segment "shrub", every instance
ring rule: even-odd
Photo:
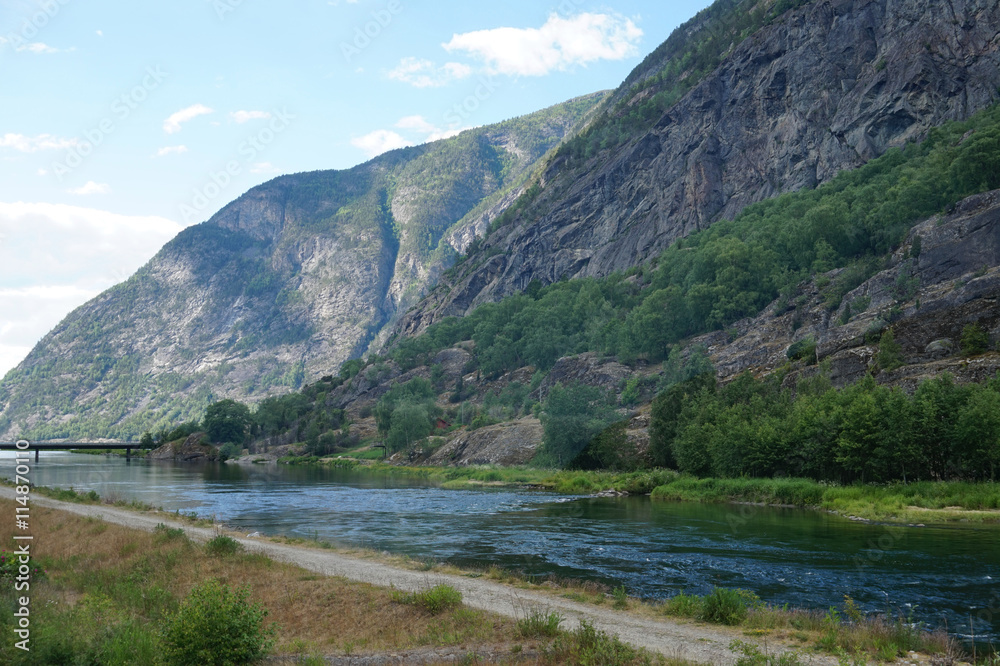
[[[627,666],[652,663],[650,655],[643,650],[638,649],[624,643],[617,636],[610,636],[605,632],[596,630],[591,624],[583,619],[578,629],[571,634],[558,637],[546,655],[562,663],[585,664],[592,666]]]
[[[426,590],[412,593],[394,593],[393,598],[396,602],[418,606],[435,615],[459,606],[462,602],[462,593],[449,585],[441,584]]]
[[[165,650],[168,663],[180,666],[234,666],[261,660],[273,644],[273,630],[263,626],[268,612],[260,604],[249,602],[249,591],[246,587],[234,590],[216,580],[210,580],[191,591],[178,610],[169,620],[164,636]]]
[[[614,600],[613,605],[615,609],[623,610],[628,608],[628,598],[626,590],[624,586],[615,587],[612,594]]]
[[[693,618],[701,616],[702,612],[703,601],[701,597],[682,593],[678,594],[666,600],[662,609],[664,614],[668,615]]]
[[[517,627],[519,635],[524,638],[554,637],[558,635],[560,625],[563,619],[558,613],[552,612],[546,614],[537,609],[533,609],[523,618],[517,620]]]
[[[987,351],[989,347],[989,335],[982,327],[977,324],[970,324],[964,327],[961,338],[961,348],[964,355],[969,356],[981,354]]]
[[[231,537],[224,535],[218,535],[205,544],[206,551],[209,555],[218,556],[229,556],[241,551],[244,549],[243,545]]]
[[[749,608],[760,605],[760,599],[754,594],[745,590],[720,588],[716,587],[711,593],[704,598],[702,611],[700,617],[704,621],[728,625],[738,625],[747,617]]]
[[[237,458],[242,454],[242,448],[237,443],[229,442],[222,445],[219,450],[219,457],[221,461]]]
[[[879,342],[879,350],[877,354],[877,361],[880,368],[886,371],[891,371],[906,364],[901,356],[901,345],[894,340],[892,330],[888,329],[882,335]]]
[[[809,365],[814,365],[817,361],[816,348],[817,350],[817,343],[813,337],[808,337],[791,344],[785,354],[791,360],[803,360]]]
[[[156,541],[160,543],[177,539],[185,538],[185,531],[181,528],[172,528],[162,523],[158,523],[155,528],[154,532]]]

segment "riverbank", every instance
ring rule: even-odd
[[[88,642],[87,629],[111,624],[101,635],[133,646],[154,645],[157,636],[141,635],[166,619],[192,584],[214,577],[237,587],[246,585],[279,625],[277,652],[290,657],[338,658],[357,653],[412,652],[416,663],[445,663],[442,651],[481,663],[580,663],[580,641],[600,640],[602,650],[617,651],[616,664],[649,663],[644,656],[616,645],[610,634],[668,657],[657,663],[733,663],[756,653],[785,654],[785,664],[803,663],[796,651],[811,663],[839,663],[818,651],[853,656],[853,663],[864,663],[866,656],[891,662],[897,654],[907,655],[907,663],[927,663],[908,650],[954,651],[954,645],[942,634],[925,634],[898,618],[858,618],[843,624],[838,614],[785,610],[764,605],[750,593],[721,589],[705,597],[680,595],[662,603],[650,604],[626,597],[622,589],[609,594],[592,588],[534,583],[502,571],[472,572],[405,561],[387,564],[385,554],[332,552],[328,547],[232,534],[230,549],[211,548],[224,532],[220,526],[202,527],[164,512],[127,510],[93,503],[91,497],[81,496],[85,503],[74,504],[38,497],[32,515],[36,552],[50,579],[43,585],[44,611],[33,621],[74,628],[48,637],[60,645],[72,640]],[[422,626],[401,595],[381,587],[418,593],[443,584],[459,592],[465,604],[450,615],[430,617]],[[13,531],[13,491],[1,488],[0,538],[7,544]],[[733,626],[696,623],[696,617]],[[552,617],[564,630],[553,636]],[[850,601],[843,610],[850,617]]]
[[[337,457],[315,458],[283,458],[286,464],[316,464],[343,467],[375,474],[408,476],[422,479],[448,489],[481,489],[485,487],[507,487],[532,488],[560,493],[586,495],[615,493],[649,495],[656,500],[722,503],[748,503],[822,510],[852,519],[911,524],[954,523],[1000,523],[1000,483],[974,483],[947,481],[842,486],[805,479],[700,479],[664,469],[621,472],[557,470],[526,467],[479,466],[473,467],[411,467]]]
[[[35,556],[47,573],[33,595],[33,638],[53,654],[128,653],[122,663],[156,663],[156,627],[166,622],[193,585],[214,577],[234,587],[249,586],[251,598],[269,610],[268,620],[277,624],[275,652],[281,656],[319,658],[418,650],[439,655],[426,663],[444,663],[443,650],[462,658],[472,653],[479,663],[581,663],[580,649],[596,648],[617,656],[613,663],[734,663],[737,655],[727,646],[741,634],[735,630],[641,617],[487,579],[482,574],[406,569],[320,548],[236,535],[229,538],[238,548],[222,554],[204,546],[220,535],[220,527],[198,527],[162,512],[140,512],[91,503],[69,503],[38,497],[33,502],[32,516]],[[407,605],[398,591],[418,593],[444,584],[460,592],[463,604],[436,615]],[[0,541],[12,544],[14,506],[12,489],[0,487]],[[657,660],[615,642],[611,635],[662,656]],[[0,645],[0,661],[4,655],[19,663],[8,645]],[[554,612],[562,632],[546,629]],[[580,638],[595,643],[590,648],[577,642]]]

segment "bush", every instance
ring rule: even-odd
[[[244,546],[231,537],[224,535],[218,535],[205,544],[206,551],[209,555],[218,556],[227,556],[235,554],[243,550]]]
[[[554,637],[558,635],[560,625],[563,619],[558,613],[552,612],[546,614],[534,608],[523,618],[517,620],[517,627],[519,635],[524,638]]]
[[[431,613],[436,615],[461,605],[462,601],[462,593],[449,585],[440,584],[423,591],[411,593],[397,593],[393,595],[395,602],[419,606]]]
[[[229,442],[222,445],[219,450],[219,457],[221,461],[237,458],[242,454],[242,447],[235,443]]]
[[[964,327],[961,338],[961,348],[964,355],[969,356],[981,354],[987,351],[990,344],[989,335],[982,327],[977,324],[970,324]]]
[[[714,588],[712,592],[704,598],[700,619],[709,622],[728,625],[738,625],[747,617],[749,609],[760,605],[760,599],[754,594],[745,590],[720,588]]]
[[[592,666],[627,666],[652,663],[650,655],[643,650],[635,648],[622,642],[619,638],[597,630],[588,621],[582,620],[578,629],[571,634],[558,637],[546,655],[562,663],[585,664]]]
[[[815,338],[808,337],[791,344],[786,352],[787,358],[791,360],[801,360],[805,361],[807,365],[814,365],[817,361],[817,357],[816,353],[817,345]]]
[[[170,619],[164,634],[167,662],[179,666],[233,666],[255,662],[263,658],[273,644],[273,630],[263,626],[268,612],[260,604],[249,602],[249,591],[246,587],[234,590],[216,580],[210,580],[191,591],[178,610]]]

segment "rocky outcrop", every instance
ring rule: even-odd
[[[915,226],[902,246],[893,254],[887,267],[847,294],[835,310],[828,310],[820,287],[838,276],[836,270],[802,286],[790,301],[776,301],[757,317],[738,322],[731,333],[717,332],[697,338],[692,342],[706,347],[722,381],[748,370],[763,375],[789,364],[787,350],[792,343],[809,338],[815,340],[818,360],[829,364],[831,380],[842,386],[875,369],[876,345],[883,331],[891,329],[907,366],[878,376],[884,381],[914,386],[920,378],[949,372],[962,381],[979,381],[993,376],[1000,367],[1000,355],[989,354],[972,359],[957,358],[963,329],[972,323],[983,328],[994,342],[1000,339],[1000,189],[964,199],[947,215],[934,216]],[[912,257],[915,238],[919,237],[920,256]]]
[[[555,384],[570,385],[576,383],[605,389],[617,393],[628,378],[634,374],[633,370],[613,359],[605,358],[597,353],[586,353],[559,359],[541,383],[536,393],[544,396]]]
[[[526,464],[536,453],[542,442],[543,429],[539,419],[531,417],[480,428],[469,432],[465,432],[445,443],[422,462],[431,465],[449,465],[460,466],[493,464],[502,465],[517,465]]]
[[[219,459],[218,449],[206,443],[208,438],[204,432],[198,432],[190,435],[183,440],[167,443],[149,452],[147,458],[151,460],[169,460],[185,462],[212,461]]]
[[[991,0],[823,0],[792,11],[739,44],[720,66],[660,118],[651,131],[633,138],[624,148],[598,154],[582,168],[556,161],[545,174],[543,192],[514,223],[493,232],[459,274],[447,280],[399,323],[401,333],[415,333],[444,316],[463,314],[475,306],[523,290],[533,279],[547,284],[565,277],[600,276],[639,264],[687,234],[734,215],[749,204],[786,192],[823,184],[842,170],[856,167],[889,149],[919,138],[943,121],[964,118],[997,100],[1000,77],[1000,6]]]

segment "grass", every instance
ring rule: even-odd
[[[162,527],[148,533],[37,506],[32,509],[32,530],[46,539],[37,539],[35,556],[48,575],[32,581],[32,650],[29,654],[13,648],[12,640],[0,643],[0,663],[19,664],[53,663],[162,664],[163,638],[159,630],[193,588],[207,579],[216,579],[235,588],[248,587],[251,600],[262,605],[279,628],[275,650],[279,654],[343,653],[345,645],[364,652],[472,644],[502,644],[517,633],[515,622],[459,606],[441,610],[440,614],[417,613],[393,600],[392,591],[342,579],[322,577],[253,553],[236,551],[220,558],[208,548],[191,542],[176,528]],[[9,547],[14,529],[14,502],[5,500],[0,501],[0,543]],[[13,636],[10,613],[0,615],[0,631]],[[0,605],[13,604],[13,588],[0,587]]]
[[[717,502],[732,502],[737,501],[816,508],[872,520],[891,520],[907,522],[943,522],[961,520],[972,522],[1000,522],[1000,483],[934,482],[921,482],[902,484],[837,486],[804,479],[702,479],[680,476],[652,491],[653,499],[684,501]]]
[[[393,600],[399,603],[413,605],[421,608],[433,615],[438,615],[446,611],[460,607],[462,603],[462,593],[449,585],[440,584],[428,589],[410,593],[393,592]]]

